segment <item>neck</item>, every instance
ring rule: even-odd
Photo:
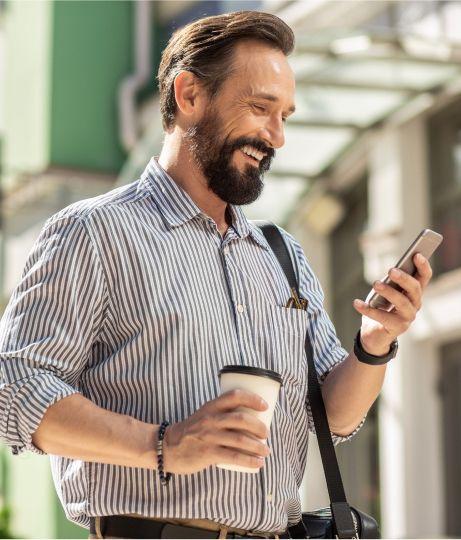
[[[207,215],[214,220],[219,230],[223,235],[229,226],[226,220],[226,213],[227,203],[222,200],[212,191],[208,187],[206,179],[203,174],[199,169],[187,145],[182,138],[179,128],[175,127],[173,132],[166,134],[165,141],[158,159],[159,163],[162,167],[180,187],[185,190],[197,206]]]

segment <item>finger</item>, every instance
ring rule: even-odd
[[[422,291],[421,284],[418,280],[404,271],[394,268],[389,271],[389,276],[393,282],[400,286],[404,290],[411,302],[415,306],[421,306]]]
[[[394,312],[387,312],[380,309],[372,308],[362,301],[357,299],[353,303],[354,308],[360,313],[382,324],[386,331],[390,334],[394,336],[398,335],[410,327],[410,322],[405,320],[398,314]]]
[[[214,400],[208,403],[209,407],[219,411],[228,411],[240,407],[245,407],[260,411],[266,410],[268,408],[268,404],[259,396],[255,393],[240,389],[235,389],[223,394]]]
[[[248,435],[239,431],[229,430],[220,430],[212,432],[208,436],[208,440],[214,444],[232,448],[239,449],[247,453],[263,457],[265,457],[270,454],[270,450],[267,444],[256,438]]]
[[[227,447],[217,446],[213,453],[215,458],[214,460],[214,464],[221,463],[246,467],[255,468],[261,468],[264,464],[264,458],[250,455],[244,453],[237,450],[228,449]]]
[[[414,320],[417,311],[421,306],[421,302],[417,305],[412,304],[408,296],[388,285],[377,280],[374,284],[374,288],[378,293],[389,301],[396,309],[403,318]]]
[[[216,417],[216,427],[223,429],[232,429],[241,431],[245,431],[253,435],[259,439],[267,439],[269,435],[269,431],[265,424],[251,413],[241,411],[223,414]]]
[[[427,258],[422,255],[423,254],[418,253],[413,257],[413,261],[417,269],[417,273],[416,278],[419,282],[423,290],[427,285],[431,279],[433,274],[432,268]]]

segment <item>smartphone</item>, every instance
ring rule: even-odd
[[[429,229],[424,229],[421,232],[399,260],[395,267],[404,271],[412,276],[416,274],[417,270],[413,262],[413,258],[415,254],[420,253],[425,257],[429,259],[443,240],[443,235]],[[386,311],[391,311],[394,306],[386,299],[380,295],[372,288],[365,301],[370,307],[382,309]],[[389,275],[380,280],[400,292],[402,288],[391,280]]]

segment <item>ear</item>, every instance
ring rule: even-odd
[[[196,76],[192,73],[188,71],[180,71],[174,81],[174,90],[178,111],[190,119],[193,120],[201,116],[204,105],[204,99],[205,89],[200,85]]]

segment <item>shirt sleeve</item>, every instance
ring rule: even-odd
[[[29,255],[19,283],[11,296],[0,323],[0,438],[11,450],[12,454],[19,454],[27,450],[40,454],[46,454],[32,443],[32,435],[37,429],[48,407],[62,398],[79,392],[78,380],[84,369],[103,317],[106,295],[106,284],[100,262],[81,218],[73,216],[56,218],[52,216],[46,223]]]
[[[291,234],[281,229],[289,247],[291,247],[291,254],[297,274],[299,285],[300,295],[308,300],[309,332],[313,349],[314,363],[320,384],[322,386],[328,374],[347,358],[349,352],[342,347],[333,324],[324,307],[324,293],[320,283],[311,268],[301,246]],[[365,415],[358,426],[348,436],[340,436],[331,432],[334,445],[349,440],[356,435],[363,425],[367,415]],[[309,420],[309,430],[315,434],[315,430],[311,408],[308,395],[306,401]]]

